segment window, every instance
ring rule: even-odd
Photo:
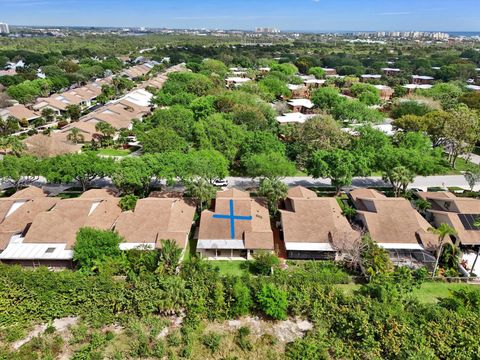
[[[45,254],[50,254],[54,252],[55,250],[55,248],[54,247],[50,247],[46,249]]]

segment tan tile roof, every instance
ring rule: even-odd
[[[118,219],[115,225],[115,230],[124,238],[127,243],[134,243],[138,244],[147,243],[155,243],[157,248],[161,248],[161,240],[171,239],[176,241],[180,248],[184,248],[191,228],[195,211],[195,206],[182,199],[164,198],[148,198],[138,200],[134,211],[123,212]]]
[[[74,144],[66,140],[65,133],[54,133],[49,136],[41,134],[37,134],[27,138],[23,142],[27,148],[28,153],[42,158],[49,157],[71,153],[75,153],[82,149],[83,144]]]
[[[9,107],[6,108],[2,111],[0,108],[0,115],[4,116],[5,117],[11,116],[19,120],[25,119],[29,120],[39,118],[40,116],[29,109],[23,105],[18,104],[20,105],[16,105]],[[3,112],[6,115],[2,115]]]
[[[231,189],[221,192],[217,192],[214,211],[206,210],[202,212],[201,217],[199,233],[199,240],[231,240],[230,227],[230,219],[219,219],[212,217],[216,214],[221,214],[226,215],[230,214],[230,200],[233,200],[233,204],[234,214],[238,216],[252,216],[252,221],[235,221],[235,229],[234,240],[243,240],[246,249],[273,249],[273,233],[271,227],[269,214],[265,202],[261,199],[252,199],[248,193],[235,189]]]
[[[346,242],[353,242],[361,235],[356,231],[354,231],[346,218],[342,215],[342,211],[335,198],[320,198],[313,192],[301,187],[290,189],[286,202],[290,202],[287,210],[281,210],[281,216],[284,239],[286,243],[290,242],[307,243],[320,243],[340,246]]]

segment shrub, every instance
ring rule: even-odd
[[[287,318],[287,308],[288,304],[286,291],[279,289],[276,285],[272,284],[264,284],[261,288],[257,296],[257,299],[260,310],[265,314],[275,320],[283,320]]]
[[[250,351],[254,348],[253,347],[249,339],[250,332],[250,328],[245,326],[244,326],[238,329],[235,339],[236,344],[244,351]]]
[[[121,253],[119,245],[123,240],[119,235],[111,231],[106,231],[89,228],[81,228],[77,234],[77,240],[73,249],[73,259],[80,269],[91,271],[96,262],[108,258],[118,257]]]
[[[270,252],[266,251],[261,251],[254,254],[254,261],[251,262],[251,271],[256,274],[265,275],[271,275],[272,269],[276,268],[280,265],[280,261],[278,257],[274,254]]]
[[[127,211],[134,210],[137,202],[138,201],[138,197],[132,194],[130,194],[122,197],[119,203],[119,205],[122,210],[123,211]]]
[[[220,345],[222,337],[220,334],[214,333],[210,333],[203,336],[202,341],[203,345],[208,348],[211,352],[213,354],[217,351]]]

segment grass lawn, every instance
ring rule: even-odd
[[[213,265],[218,267],[222,275],[234,275],[239,276],[243,275],[246,271],[243,267],[246,263],[245,261],[239,260],[231,260],[233,261],[225,260],[226,261],[220,260],[211,260]]]
[[[99,149],[97,153],[98,155],[109,156],[126,156],[130,154],[131,154],[132,151],[128,149],[113,149],[107,148],[105,149]]]
[[[430,304],[436,303],[438,301],[437,298],[444,298],[449,296],[451,291],[460,289],[465,288],[471,288],[477,285],[470,285],[458,283],[429,282],[428,282],[425,282],[419,289],[415,289],[413,293],[421,303]],[[353,284],[340,284],[334,285],[343,290],[347,294],[351,295],[354,291],[359,289],[360,285],[351,283]]]
[[[414,295],[416,295],[419,301],[423,303],[436,303],[438,298],[444,298],[449,296],[451,291],[458,290],[464,288],[471,288],[477,285],[470,285],[458,283],[429,282],[425,282],[427,283],[422,284],[421,288],[414,291]]]
[[[444,172],[441,174],[437,174],[440,175],[457,175],[461,174],[462,171],[466,171],[467,170],[472,166],[480,168],[480,166],[474,164],[462,158],[458,158],[456,162],[456,168],[454,169],[450,168],[446,168]]]

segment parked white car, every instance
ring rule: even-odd
[[[213,185],[219,187],[224,187],[228,186],[228,181],[225,179],[214,179],[212,182]]]

